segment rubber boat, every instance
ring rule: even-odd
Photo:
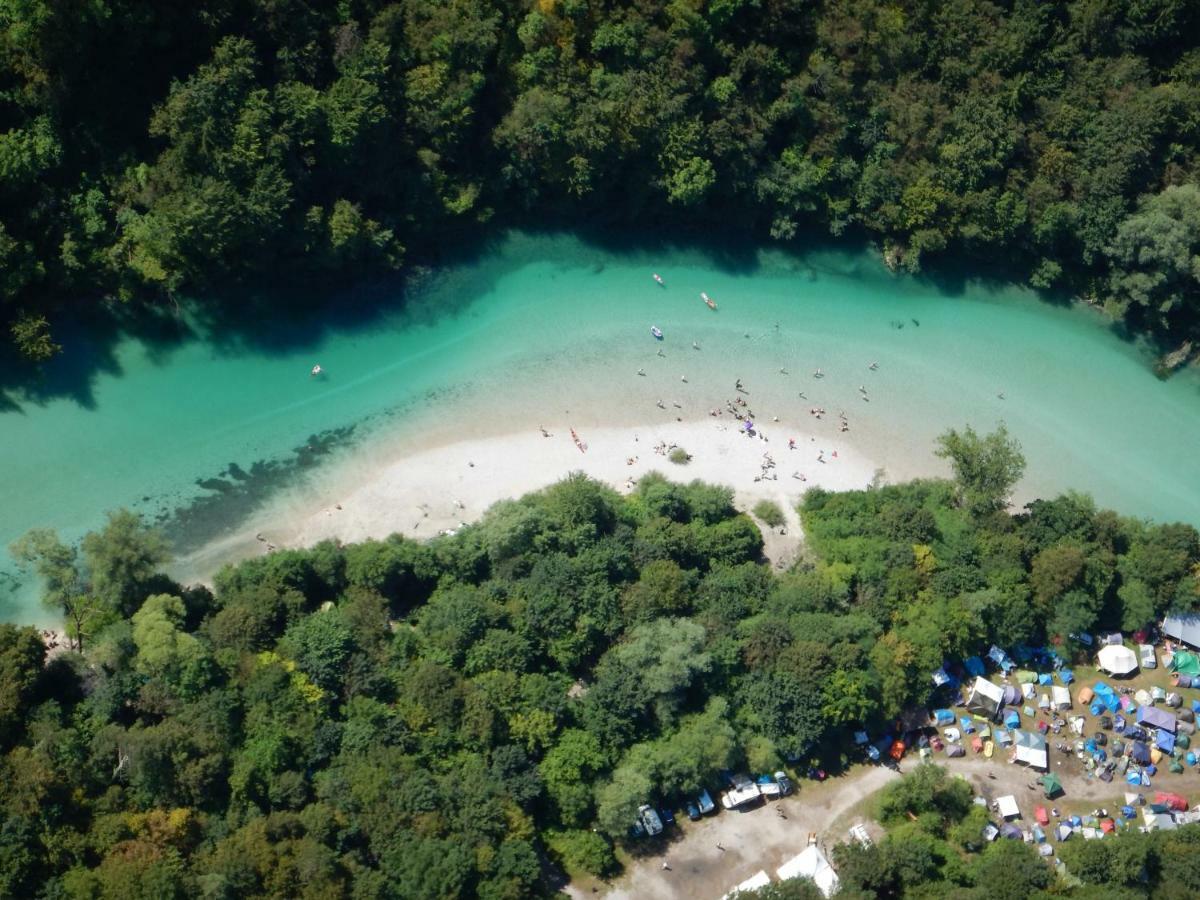
[[[663,332],[656,326],[651,326],[650,331],[654,338],[658,340],[663,340]]]
[[[715,310],[717,309],[717,305],[704,291],[700,295],[703,301],[710,309]]]
[[[653,273],[652,277],[656,283],[660,285],[665,287],[665,282],[663,278],[657,273]]]
[[[318,364],[312,367],[311,372],[311,376],[318,376],[322,374],[324,369]]]

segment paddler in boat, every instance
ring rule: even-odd
[[[652,277],[657,284],[661,286],[665,287],[665,282],[663,278],[657,273],[653,273]]]
[[[324,373],[322,368],[319,364],[315,364],[311,370],[310,377],[314,377],[319,376]]]

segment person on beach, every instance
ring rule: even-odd
[[[794,438],[789,438],[788,443],[789,450],[795,450],[796,442]]]

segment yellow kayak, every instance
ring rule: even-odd
[[[983,754],[984,752],[985,757],[990,758],[993,756],[994,748],[994,742],[991,740],[987,740],[984,745]]]

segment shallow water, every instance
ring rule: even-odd
[[[609,252],[569,236],[541,237],[513,234],[476,261],[440,272],[398,312],[383,313],[367,324],[328,331],[308,342],[261,347],[197,338],[164,350],[129,338],[115,349],[118,371],[94,377],[90,407],[63,398],[0,414],[0,469],[5,473],[0,538],[5,545],[30,527],[53,527],[72,540],[101,522],[105,510],[127,505],[162,523],[182,554],[223,538],[290,489],[331,492],[417,441],[431,442],[554,424],[636,424],[705,416],[743,379],[761,422],[772,414],[859,449],[897,478],[944,470],[931,455],[932,439],[945,428],[969,423],[984,431],[1002,419],[1023,445],[1029,464],[1022,497],[1077,487],[1126,514],[1200,522],[1200,379],[1193,372],[1159,383],[1136,348],[1115,338],[1090,311],[1050,307],[1021,290],[969,284],[951,295],[926,282],[893,276],[866,253],[818,252],[799,257],[768,250],[726,266],[702,251]],[[31,588],[0,565],[0,619],[44,620]],[[839,409],[851,418],[848,436],[835,431]],[[819,423],[806,413],[814,403],[829,411]],[[701,304],[703,290],[720,305],[714,313]],[[653,323],[666,333],[659,343],[648,332]],[[650,280],[652,270],[665,276],[665,289]],[[319,379],[308,374],[315,362],[326,371]]]

